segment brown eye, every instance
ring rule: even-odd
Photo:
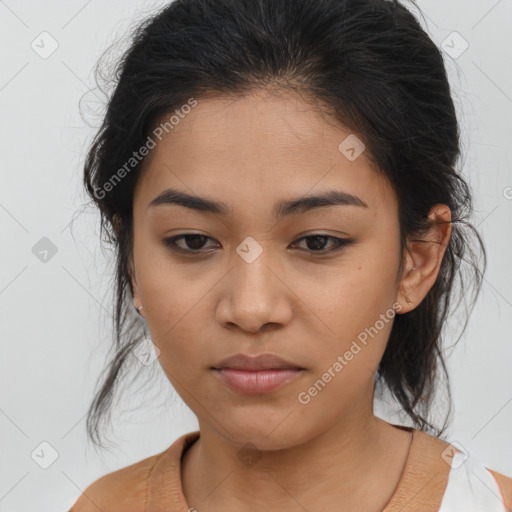
[[[309,252],[322,254],[335,252],[354,243],[354,240],[348,239],[344,239],[328,235],[317,233],[319,234],[309,235],[298,240],[306,240],[306,248]],[[329,248],[325,248],[326,243],[330,240],[335,244]]]
[[[313,254],[322,255],[335,252],[353,244],[355,240],[349,239],[344,239],[324,234],[319,233],[303,237],[294,243],[306,240],[306,251]],[[164,246],[176,252],[193,255],[194,253],[198,254],[210,252],[212,251],[204,250],[206,241],[214,239],[205,235],[190,233],[179,235],[174,237],[163,239]],[[333,242],[331,247],[325,247],[329,241]],[[179,245],[177,241],[183,241],[183,245]]]
[[[180,252],[203,252],[204,243],[211,238],[205,235],[197,234],[185,234],[174,237],[164,239],[163,242],[165,246],[173,250]],[[181,246],[175,243],[183,238],[185,246]]]

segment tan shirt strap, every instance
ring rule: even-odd
[[[412,450],[396,491],[384,512],[399,512],[410,511],[435,512],[439,510],[447,486],[453,453],[449,443],[415,429]]]

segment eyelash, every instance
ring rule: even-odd
[[[337,252],[353,244],[355,240],[351,239],[344,239],[321,233],[316,233],[301,238],[296,241],[297,242],[311,238],[319,237],[333,240],[337,244],[332,248],[315,251],[305,249],[313,255],[320,255],[320,256]],[[193,256],[202,253],[208,253],[208,251],[188,249],[184,249],[176,245],[176,241],[183,238],[192,237],[203,237],[201,238],[212,240],[212,238],[201,234],[190,233],[162,239],[164,246],[175,252]]]

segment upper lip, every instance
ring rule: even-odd
[[[227,357],[216,364],[211,368],[216,369],[227,368],[238,369],[251,371],[269,369],[298,369],[302,370],[303,368],[280,357],[275,354],[269,353],[265,353],[257,355],[249,355],[247,354],[240,353]]]

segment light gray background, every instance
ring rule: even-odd
[[[45,2],[0,0],[1,71],[0,75],[1,149],[0,227],[2,243],[0,273],[1,398],[0,403],[0,511],[66,511],[86,486],[100,476],[166,449],[178,436],[197,428],[196,419],[159,373],[148,391],[131,388],[121,406],[132,411],[116,416],[114,433],[119,449],[99,455],[86,442],[84,417],[110,345],[110,276],[113,268],[99,244],[98,214],[92,209],[80,210],[85,198],[81,188],[83,158],[100,119],[102,95],[97,91],[87,93],[83,102],[87,125],[78,112],[79,99],[93,86],[92,69],[102,50],[127,32],[131,24],[166,2],[132,0]],[[470,45],[456,60],[447,55],[447,63],[463,133],[464,170],[475,192],[475,221],[488,247],[489,265],[480,297],[467,330],[448,361],[451,374],[455,413],[448,440],[458,442],[487,466],[512,476],[512,313],[512,246],[510,242],[512,214],[512,133],[509,119],[512,113],[512,0],[420,0],[419,5],[427,16],[426,28],[439,47],[456,30]],[[49,32],[60,46],[51,56],[44,60],[30,46],[43,30]],[[48,469],[42,469],[30,455],[45,440],[58,452],[58,457]],[[44,264],[31,251],[42,237],[49,237],[58,252]],[[387,410],[376,403],[376,411],[384,418]],[[453,318],[454,339],[458,331]]]

